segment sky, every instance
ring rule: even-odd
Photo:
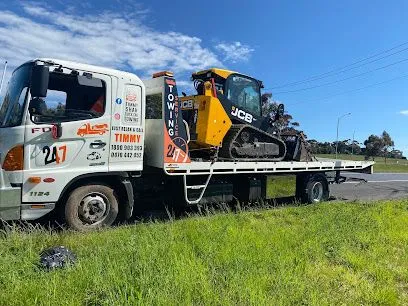
[[[371,134],[380,135],[385,129],[395,141],[395,147],[408,155],[408,28],[408,1],[349,1],[329,1],[325,0],[303,1],[220,1],[216,2],[176,1],[87,0],[21,1],[0,1],[0,62],[9,61],[8,78],[12,69],[25,61],[38,57],[50,57],[105,66],[133,72],[142,78],[149,78],[154,71],[172,70],[179,84],[187,91],[192,88],[189,78],[193,72],[204,68],[215,67],[226,68],[252,76],[264,82],[266,92],[272,92],[274,100],[285,104],[286,109],[310,138],[322,141],[335,141],[338,118],[348,113],[352,114],[341,118],[339,128],[339,139],[355,139],[361,143]]]

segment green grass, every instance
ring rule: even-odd
[[[155,222],[124,226],[92,233],[50,232],[43,230],[33,230],[29,233],[16,229],[0,237],[0,305],[190,305],[255,305],[310,304],[318,305],[341,304],[408,304],[408,200],[373,203],[326,203],[314,205],[234,213],[222,213],[161,223]],[[44,248],[55,245],[66,245],[78,255],[77,265],[61,270],[46,272],[36,266],[39,259],[38,253]]]
[[[274,176],[267,176],[267,184],[266,197],[267,199],[287,197],[294,196],[296,191],[296,175],[284,175],[280,176],[276,175]]]
[[[378,172],[401,173],[408,173],[408,160],[400,159],[392,159],[388,158],[386,164],[383,157],[375,157],[374,159],[375,163],[374,168],[374,172]],[[363,161],[365,156],[357,155],[339,154],[338,159]],[[317,154],[317,157],[330,158],[335,158],[335,154]]]

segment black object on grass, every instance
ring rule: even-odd
[[[57,246],[59,247],[54,247],[44,250],[40,255],[40,266],[46,270],[50,270],[58,268],[63,268],[67,266],[75,264],[76,260],[76,255],[65,247],[63,246]]]

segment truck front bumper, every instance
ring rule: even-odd
[[[16,220],[20,219],[21,203],[21,187],[12,187],[3,169],[0,169],[0,219],[8,221],[9,220]]]
[[[52,211],[55,207],[55,203],[27,204],[21,202],[22,192],[20,187],[13,187],[10,183],[3,169],[0,169],[0,220],[8,221],[15,220],[34,220],[39,218],[47,214]]]

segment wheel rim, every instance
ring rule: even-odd
[[[86,225],[96,225],[102,223],[106,218],[109,212],[110,208],[109,202],[106,196],[100,193],[89,193],[82,199],[78,208],[78,215],[80,220]]]
[[[315,182],[312,188],[312,198],[313,202],[320,202],[323,196],[324,188],[323,189],[323,184],[320,182]]]

